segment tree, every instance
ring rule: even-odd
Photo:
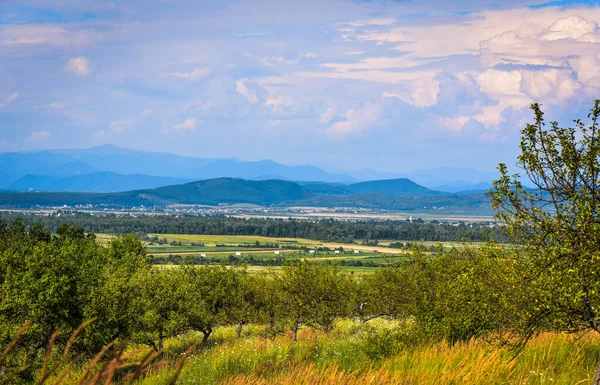
[[[177,278],[180,305],[177,313],[183,318],[184,325],[189,329],[199,331],[203,334],[203,343],[207,342],[215,327],[219,325],[246,322],[248,309],[244,305],[244,282],[246,271],[238,269],[231,269],[224,266],[184,266],[170,273]]]
[[[505,229],[512,241],[521,245],[518,251],[518,259],[526,279],[531,282],[531,290],[528,297],[530,306],[524,306],[521,310],[520,334],[524,343],[533,333],[545,328],[570,332],[592,331],[600,333],[600,142],[598,123],[600,112],[600,101],[596,100],[588,117],[591,122],[587,125],[580,120],[574,121],[574,127],[564,128],[553,122],[546,128],[542,110],[538,104],[531,105],[536,120],[521,131],[520,153],[516,164],[524,171],[524,182],[519,174],[510,175],[505,164],[498,165],[501,177],[494,182],[490,195],[499,220],[505,224]],[[600,364],[593,381],[594,385],[600,384]],[[524,187],[527,182],[533,184],[533,188]]]
[[[400,318],[408,316],[408,306],[412,301],[412,296],[408,289],[408,281],[406,275],[405,270],[397,266],[387,266],[376,269],[373,273],[365,275],[354,280],[356,296],[355,311],[359,318],[361,325],[373,319],[380,317],[396,317]]]
[[[296,340],[298,331],[301,325],[319,327],[329,332],[336,318],[350,315],[354,301],[353,284],[352,279],[348,274],[341,272],[338,266],[333,266],[301,261],[294,261],[284,266],[280,275],[276,276],[281,291],[282,301],[288,310],[287,317],[291,327],[294,341]]]

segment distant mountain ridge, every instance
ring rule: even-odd
[[[489,200],[485,194],[459,195],[430,190],[407,179],[402,179],[364,182],[348,185],[322,183],[299,183],[281,180],[266,180],[258,181],[235,178],[216,178],[175,185],[116,193],[38,192],[0,193],[0,207],[11,207],[28,208],[40,206],[53,207],[84,205],[100,205],[105,207],[164,206],[182,204],[193,205],[252,204],[262,206],[360,207],[374,209],[399,210],[446,209],[446,212],[475,213],[487,213],[491,211]]]
[[[188,180],[179,178],[161,177],[151,176],[140,174],[119,174],[111,172],[97,172],[88,174],[68,176],[64,177],[60,176],[27,175],[13,182],[7,186],[8,189],[20,191],[66,192],[117,192],[156,188],[168,185],[182,184],[190,181]]]
[[[195,180],[227,177],[249,179],[258,179],[273,178],[285,180],[309,181],[316,180],[331,182],[353,182],[353,178],[347,175],[333,174],[314,166],[288,166],[270,160],[254,161],[244,161],[233,159],[215,159],[188,157],[171,154],[140,151],[106,145],[85,149],[61,150],[49,150],[0,154],[0,188],[8,188],[11,184],[28,175],[62,177],[68,177],[103,172],[127,175],[138,174],[150,176],[176,178],[182,180]],[[100,188],[104,191],[123,191],[127,189],[117,185]],[[34,186],[24,186],[17,184],[21,187],[37,189]]]
[[[309,190],[324,189],[315,193],[354,194],[362,191],[360,186],[344,187],[359,182],[372,183],[376,180],[394,180],[407,179],[429,189],[455,193],[465,191],[484,191],[483,184],[487,185],[498,176],[496,172],[447,167],[403,173],[385,172],[368,169],[353,171],[343,174],[330,173],[316,166],[288,166],[270,160],[248,161],[227,158],[215,159],[184,156],[167,153],[140,151],[108,145],[83,149],[47,150],[6,153],[0,153],[0,189],[10,189],[24,191],[121,192],[132,190],[152,188],[194,181],[226,177],[250,180],[285,180],[306,183]],[[377,188],[373,185],[365,190],[368,194]],[[390,189],[382,186],[381,193],[388,194]]]

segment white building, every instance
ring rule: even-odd
[[[315,250],[309,250],[310,255],[311,254],[315,254]]]
[[[206,258],[208,256],[205,254],[201,254],[199,255],[203,258]]]
[[[359,254],[362,252],[359,250],[354,250],[354,254]]]
[[[340,250],[335,250],[335,254],[340,254]]]
[[[242,253],[240,252],[236,252],[236,254],[234,255],[238,256],[242,256]]]
[[[274,251],[275,256],[276,255],[280,255],[280,251]]]

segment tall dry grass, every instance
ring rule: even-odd
[[[490,345],[480,340],[476,340],[451,346],[446,343],[437,343],[404,350],[389,358],[352,369],[342,368],[343,361],[331,360],[327,362],[315,360],[292,361],[278,365],[257,367],[255,371],[221,378],[220,385],[340,385],[378,384],[411,385],[439,385],[544,384],[562,384],[566,385],[583,384],[591,382],[600,349],[600,338],[590,335],[579,337],[568,335],[547,333],[535,337],[521,354],[515,358],[512,351]]]
[[[129,350],[125,344],[115,346],[115,342],[105,345],[91,360],[75,368],[70,356],[70,352],[73,344],[84,328],[96,320],[92,318],[78,327],[68,338],[62,351],[57,351],[56,341],[61,332],[60,328],[52,334],[47,346],[41,369],[37,374],[34,383],[38,385],[68,385],[72,384],[83,385],[116,385],[135,384],[146,374],[158,368],[169,367],[170,363],[166,360],[160,360],[162,352],[149,349]],[[31,363],[24,363],[17,367],[9,367],[5,366],[11,354],[18,346],[19,341],[32,323],[26,323],[14,336],[4,350],[0,358],[0,384],[18,384],[22,382],[20,375],[30,367]],[[198,343],[193,343],[182,355],[169,375],[170,379],[167,383],[173,385],[177,382],[182,370],[185,361],[196,347]]]

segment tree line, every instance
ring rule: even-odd
[[[435,242],[458,241],[481,241],[493,239],[505,242],[508,238],[497,228],[490,228],[482,224],[459,223],[455,225],[435,222],[429,223],[420,223],[405,221],[358,221],[352,222],[332,220],[309,221],[309,220],[255,218],[211,217],[188,216],[180,217],[166,215],[162,216],[140,216],[136,217],[111,215],[101,216],[85,214],[53,216],[29,215],[4,213],[1,217],[8,222],[14,221],[17,217],[21,217],[24,223],[29,226],[36,222],[42,223],[42,227],[55,232],[63,224],[83,227],[87,232],[117,234],[197,234],[220,235],[240,235],[295,238],[304,238],[329,242],[353,243],[358,240],[377,240],[386,239],[410,241],[431,241]]]

